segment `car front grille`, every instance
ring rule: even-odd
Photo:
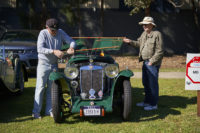
[[[80,82],[81,94],[86,96],[81,97],[83,98],[81,99],[101,99],[103,95],[103,71],[102,67],[97,66],[99,67],[98,68],[94,66],[89,66],[87,67],[81,68],[80,71]]]

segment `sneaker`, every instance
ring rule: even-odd
[[[136,106],[141,107],[145,107],[150,105],[150,104],[142,102],[138,103],[137,102]]]
[[[53,113],[51,112],[50,112],[50,117],[54,118],[53,117]]]
[[[144,106],[144,110],[149,111],[153,110],[157,110],[158,109],[157,105],[154,106],[150,105],[145,107]]]
[[[32,118],[37,119],[41,119],[41,118],[40,114],[34,114],[33,112],[32,117]]]
[[[53,118],[53,113],[51,111],[48,115],[47,113],[46,116],[49,116]]]

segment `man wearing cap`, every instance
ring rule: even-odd
[[[139,61],[143,61],[142,74],[142,80],[145,92],[145,96],[144,101],[136,104],[136,105],[140,107],[144,107],[144,110],[154,110],[158,108],[157,106],[159,94],[158,75],[163,56],[164,55],[163,44],[162,36],[160,32],[152,29],[157,26],[156,25],[152,17],[144,17],[143,21],[138,23],[143,26],[144,31],[138,39],[137,41],[131,40],[127,38],[124,38],[123,41],[124,42],[136,47],[139,47]]]
[[[53,18],[46,20],[46,29],[41,30],[38,37],[37,44],[38,59],[37,74],[37,78],[35,92],[34,101],[34,105],[32,113],[32,117],[37,119],[41,118],[40,113],[42,108],[44,91],[45,92],[46,90],[46,102],[45,115],[49,115],[53,117],[52,113],[51,100],[51,86],[52,82],[48,79],[50,74],[53,70],[57,70],[57,62],[58,58],[63,58],[61,57],[65,54],[61,51],[60,52],[63,42],[70,44],[70,48],[66,51],[69,55],[74,53],[74,49],[76,45],[74,40],[69,37],[62,29],[59,29],[59,25],[57,20]]]

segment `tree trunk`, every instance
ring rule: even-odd
[[[40,29],[42,29],[46,24],[46,20],[50,17],[47,10],[47,3],[46,5],[47,1],[46,0],[42,0],[40,4],[42,5],[42,11],[41,16],[41,20],[39,21],[40,25]]]
[[[149,7],[145,9],[145,16],[150,16],[150,8]]]
[[[192,4],[193,16],[194,14],[194,21],[196,22],[194,22],[198,29],[200,29],[199,25],[198,16],[197,11],[196,13],[196,8],[194,0],[191,0]]]
[[[79,7],[80,3],[79,2],[78,7],[77,15],[78,17],[78,28],[79,26],[78,31],[79,37],[82,36],[82,29],[81,18],[80,5]]]
[[[103,20],[104,22],[104,6],[103,8],[104,4],[104,0],[101,0],[101,18],[100,22],[101,28],[101,36],[103,36],[103,32],[104,30],[103,31],[104,24]]]

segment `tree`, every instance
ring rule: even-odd
[[[165,0],[124,0],[125,5],[130,6],[128,7],[133,7],[132,11],[129,13],[132,15],[139,12],[142,9],[146,10],[145,11],[145,16],[150,16],[150,6],[152,2],[159,3],[160,3],[160,6],[163,6],[163,1]],[[179,8],[183,6],[184,4],[184,0],[167,0],[165,1],[169,3],[175,8]],[[191,0],[193,1],[195,0]]]
[[[79,32],[78,30],[79,35],[82,35],[81,24],[81,17],[80,5],[83,4],[89,0],[60,0],[59,2],[56,0],[17,0],[17,8],[20,20],[23,26],[23,28],[30,29],[39,29],[44,28],[47,17],[48,18],[52,17],[51,11],[53,10],[57,12],[62,13],[66,18],[67,22],[73,26],[77,24],[78,24],[79,28]]]
[[[199,10],[199,6],[200,3],[198,3],[198,5],[195,5],[195,1],[193,0],[191,0],[192,4],[192,9],[194,18],[195,24],[196,25],[198,29],[200,29],[199,18],[198,14]]]
[[[47,4],[47,0],[41,0],[37,1],[33,0],[17,0],[17,9],[20,21],[23,27],[23,28],[28,29],[40,29],[44,28],[46,19],[50,16],[50,14],[47,9],[48,9]],[[38,21],[39,20],[41,21]]]
[[[143,9],[145,10],[145,16],[150,16],[150,8],[149,8],[152,1],[153,0],[124,0],[125,5],[127,5],[129,7],[133,7],[132,11],[131,9],[130,15],[132,15],[139,12],[142,8]]]
[[[79,36],[82,36],[82,27],[81,23],[82,17],[80,9],[80,5],[84,4],[85,3],[89,1],[87,0],[61,0],[60,3],[61,4],[63,4],[59,7],[61,7],[59,11],[65,16],[68,23],[73,26],[77,24],[78,24],[78,32]]]

